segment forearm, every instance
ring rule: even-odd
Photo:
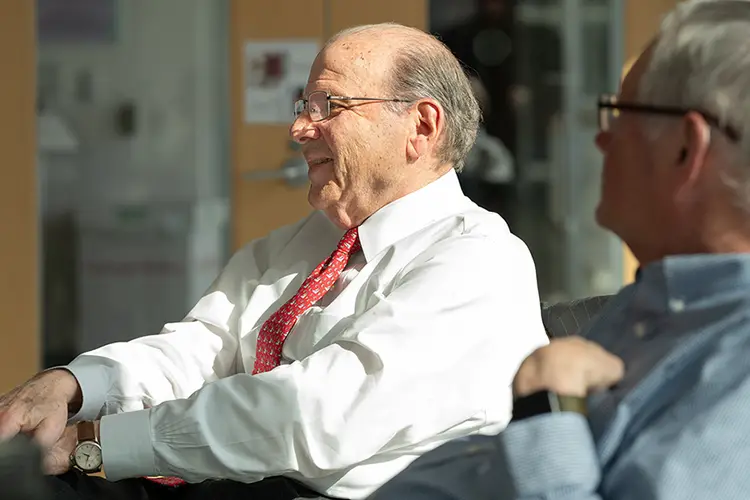
[[[466,389],[477,375],[475,371],[446,368],[442,374],[417,370],[408,362],[398,365],[385,361],[385,367],[372,374],[371,354],[359,347],[333,344],[301,362],[283,366],[259,375],[240,374],[209,384],[187,399],[170,401],[148,410],[109,416],[102,419],[102,443],[108,476],[116,479],[144,475],[174,475],[193,482],[218,477],[246,481],[293,472],[311,479],[346,470],[382,452],[400,449],[430,440],[434,442],[445,430],[462,426],[465,433],[483,427],[488,393],[483,386]],[[468,356],[457,361],[462,366],[471,366]],[[493,405],[492,409],[496,414],[500,405]],[[484,418],[472,420],[478,414]]]
[[[297,403],[297,389],[275,377],[240,374],[208,385],[188,399],[173,400],[150,409],[102,417],[101,435],[105,466],[110,480],[147,475],[177,476],[192,482],[219,477],[247,482],[293,470],[304,469],[306,474],[315,474],[311,469],[326,467],[330,463],[321,459],[310,459],[306,435],[298,435],[307,422],[302,421]]]
[[[165,326],[165,333],[141,338],[127,343],[112,344],[80,356],[65,368],[75,376],[81,388],[80,410],[73,419],[94,419],[102,415],[144,409],[172,399],[187,397],[208,382],[230,374],[234,364],[236,342],[226,340],[227,334],[217,334],[215,329],[199,321],[188,321]]]
[[[270,252],[268,239],[261,239],[251,243],[236,253],[205,294],[182,321],[165,325],[161,334],[143,337],[130,342],[113,344],[82,355],[67,367],[79,380],[82,391],[82,410],[74,417],[92,419],[99,415],[144,409],[168,400],[187,397],[206,383],[235,374],[239,338],[238,323],[257,281],[268,265]],[[274,233],[274,247],[282,248],[296,227],[291,226]]]

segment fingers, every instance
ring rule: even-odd
[[[70,455],[64,451],[61,447],[55,446],[52,450],[48,451],[44,456],[42,460],[42,470],[45,475],[58,475],[63,474],[70,469]]]
[[[580,337],[570,337],[565,339],[553,340],[547,345],[537,350],[524,361],[517,374],[513,386],[515,396],[521,396],[543,389],[569,396],[584,397],[594,390],[606,389],[621,380],[624,375],[624,364],[621,359],[608,352],[599,345]]]
[[[47,450],[43,457],[42,466],[44,473],[48,475],[59,475],[65,473],[70,469],[71,465],[70,457],[75,447],[77,439],[77,433],[74,425],[63,429],[58,440]]]
[[[41,420],[33,432],[34,438],[41,447],[45,449],[51,448],[61,437],[65,429],[66,421],[52,416]]]
[[[592,388],[597,390],[606,389],[617,383],[623,378],[625,370],[624,362],[618,357],[602,349],[602,352],[598,361],[595,376],[590,379],[590,384]]]
[[[12,438],[21,432],[21,425],[22,421],[17,412],[8,409],[0,410],[0,441],[6,441]]]
[[[591,342],[587,342],[588,366],[587,380],[588,384],[591,389],[605,389],[615,384],[621,380],[624,375],[625,368],[622,359],[607,351],[598,344]]]
[[[61,435],[67,422],[67,406],[60,400],[39,395],[27,390],[22,390],[0,400],[0,440],[5,441],[21,433],[32,435],[40,445],[47,448],[53,445]]]
[[[57,447],[55,447],[44,455],[42,462],[42,468],[45,475],[59,475],[65,473],[70,467],[70,459],[68,455],[63,453],[61,449]]]

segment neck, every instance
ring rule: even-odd
[[[347,229],[359,226],[372,215],[387,205],[421,189],[440,178],[452,168],[448,166],[437,169],[431,169],[418,176],[412,175],[403,178],[401,182],[391,184],[386,188],[379,190],[372,190],[366,199],[359,198],[351,201],[343,208],[335,208],[327,213],[330,220],[341,229]]]
[[[641,266],[660,260],[670,256],[679,255],[715,254],[729,254],[750,253],[750,230],[746,229],[742,231],[713,231],[693,241],[684,241],[673,245],[667,244],[660,249],[632,249],[634,255]]]
[[[731,253],[750,253],[750,233],[746,231],[742,232],[725,233],[719,236],[714,236],[711,241],[706,243],[703,247],[703,253],[728,254]]]

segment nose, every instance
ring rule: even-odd
[[[296,117],[290,128],[290,134],[293,140],[299,144],[303,144],[309,141],[317,139],[319,137],[320,133],[317,126],[309,117],[308,113],[302,113]]]
[[[606,153],[607,150],[611,141],[611,133],[609,132],[600,131],[595,138],[595,143],[597,147],[602,153]]]

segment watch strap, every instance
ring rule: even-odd
[[[561,396],[549,391],[543,390],[519,398],[514,401],[513,408],[512,422],[526,419],[535,416],[543,414],[565,412],[573,412],[586,415],[587,411],[586,404],[586,398],[570,396]]]
[[[98,442],[96,436],[94,423],[91,421],[82,421],[77,424],[77,437],[79,443],[85,441],[91,441]]]

